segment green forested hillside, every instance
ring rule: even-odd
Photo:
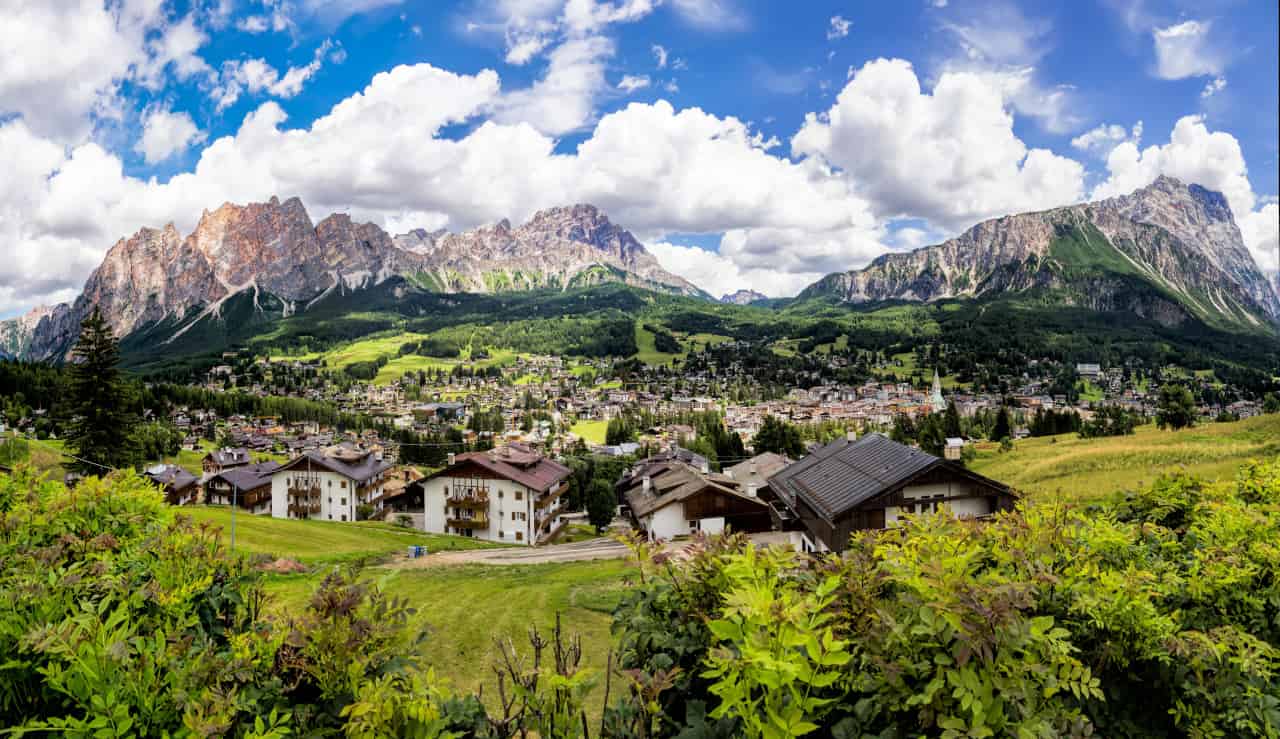
[[[124,339],[126,364],[143,373],[168,373],[216,363],[227,349],[246,349],[262,355],[306,355],[329,351],[360,339],[404,334],[431,339],[436,345],[598,357],[639,357],[643,362],[668,363],[675,352],[648,345],[670,332],[685,350],[727,340],[768,343],[783,342],[801,353],[828,352],[837,345],[848,351],[903,352],[923,344],[942,344],[969,355],[971,362],[996,362],[1015,370],[1025,359],[1042,357],[1113,364],[1136,358],[1150,365],[1173,364],[1218,372],[1219,377],[1245,374],[1259,382],[1280,366],[1280,340],[1268,333],[1234,333],[1191,320],[1173,328],[1124,312],[1103,312],[1064,306],[1053,294],[1029,292],[990,300],[848,305],[824,297],[767,305],[740,306],[653,292],[614,283],[575,289],[489,295],[426,292],[403,280],[394,279],[373,288],[329,295],[304,310],[282,317],[268,296],[241,295],[225,301],[220,311],[186,325],[153,325]],[[388,361],[399,356],[399,348],[381,355]],[[440,351],[409,352],[441,358]]]

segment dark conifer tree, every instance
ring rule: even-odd
[[[66,433],[67,448],[77,459],[70,460],[69,467],[83,474],[103,475],[107,468],[126,468],[138,463],[139,456],[134,436],[139,420],[133,406],[133,398],[117,366],[120,356],[118,343],[110,327],[96,307],[81,323],[81,333],[73,349],[70,371],[70,417]]]
[[[993,441],[1001,441],[1012,436],[1011,421],[1007,407],[1002,407],[999,412],[996,419],[995,425],[990,438]]]

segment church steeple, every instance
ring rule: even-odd
[[[930,398],[930,404],[933,412],[938,413],[944,412],[946,408],[946,402],[942,394],[942,386],[940,377],[936,368],[932,384],[932,388]]]

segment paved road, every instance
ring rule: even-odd
[[[414,559],[400,557],[390,566],[405,568],[421,568],[439,566],[467,564],[520,565],[622,558],[626,556],[629,550],[624,544],[608,538],[599,538],[587,541],[564,544],[555,544],[536,547],[512,547],[442,552],[429,554],[425,557]]]

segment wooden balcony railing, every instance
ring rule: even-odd
[[[448,525],[455,528],[483,529],[489,527],[489,521],[487,516],[477,516],[469,518],[463,517],[456,517],[450,516],[447,520]]]
[[[469,491],[465,492],[459,491],[451,494],[447,500],[450,505],[454,505],[468,507],[488,507],[489,499],[487,492],[481,492]]]

